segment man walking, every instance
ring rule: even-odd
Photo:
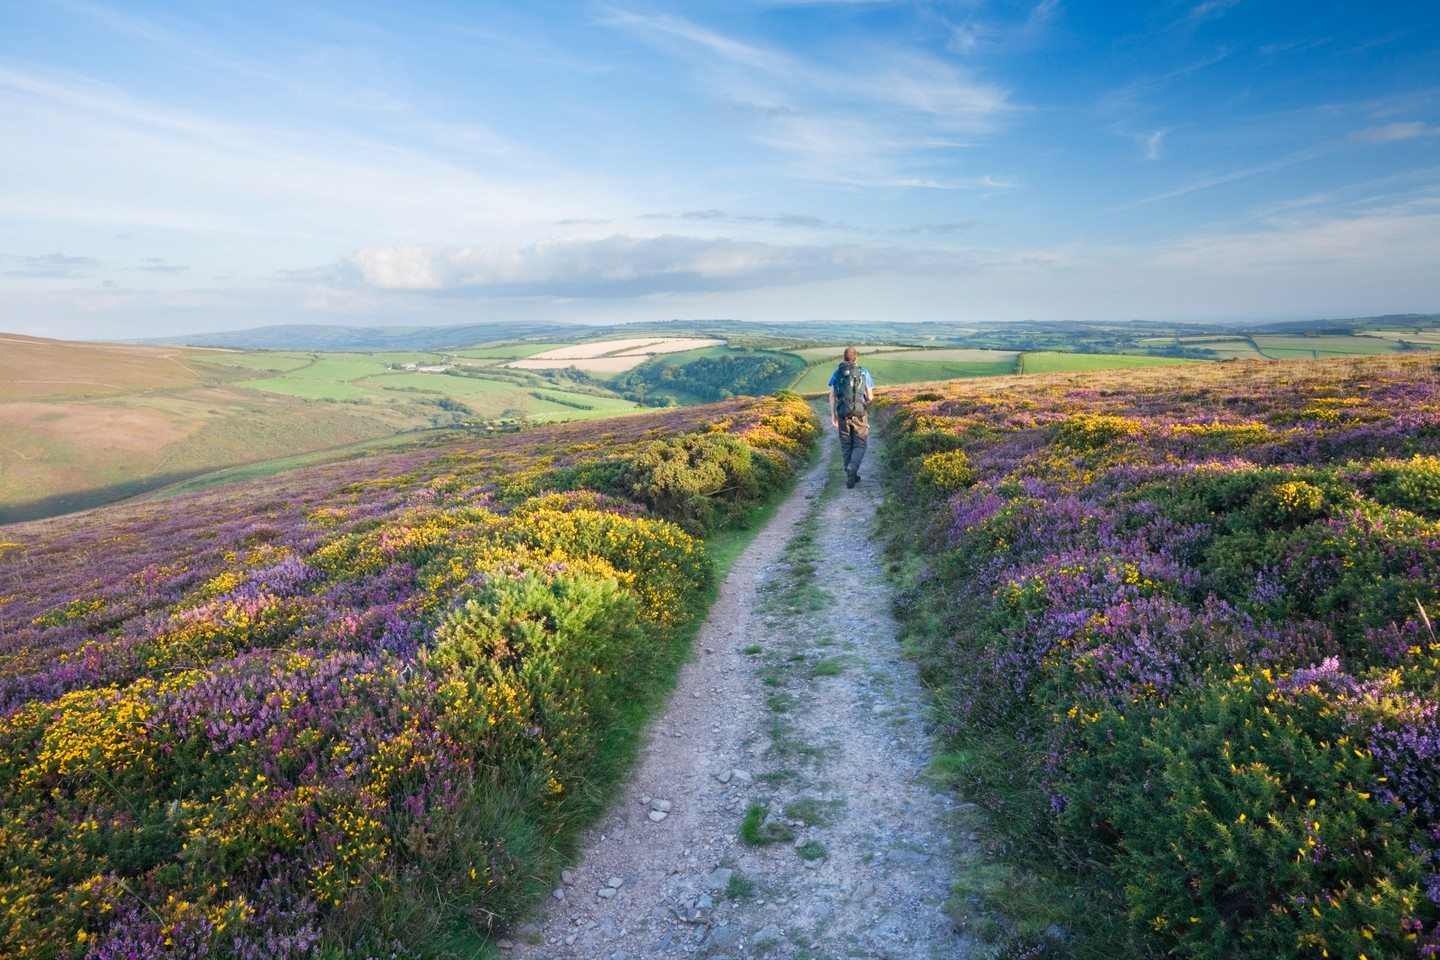
[[[873,380],[869,372],[858,364],[858,351],[852,346],[844,349],[843,360],[830,379],[830,409],[832,425],[838,428],[847,488],[854,488],[859,481],[859,469],[866,451],[868,436],[867,408],[873,397]]]

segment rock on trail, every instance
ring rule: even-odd
[[[922,780],[932,745],[921,714],[924,697],[912,665],[901,658],[873,520],[882,494],[871,472],[854,491],[834,482],[840,473],[833,435],[827,430],[822,457],[742,555],[724,583],[668,707],[653,725],[637,767],[616,806],[588,833],[582,860],[564,874],[542,917],[512,933],[506,954],[536,960],[637,960],[688,957],[964,958],[976,950],[944,913],[956,858],[953,798]]]

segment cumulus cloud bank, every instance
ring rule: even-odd
[[[419,245],[374,245],[361,248],[343,259],[331,275],[338,284],[378,290],[443,293],[456,292],[503,296],[613,297],[665,293],[731,290],[822,281],[840,277],[880,273],[931,273],[959,269],[964,263],[952,253],[854,245],[779,245],[756,241],[666,235],[650,237],[614,236],[598,239],[549,239],[526,245],[492,244],[458,247]]]

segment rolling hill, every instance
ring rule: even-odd
[[[614,394],[555,376],[498,369],[501,359],[409,352],[336,354],[299,351],[245,351],[145,345],[98,344],[0,334],[0,524],[97,506],[223,468],[385,440],[399,435],[475,422],[548,421],[612,415],[640,409]]]

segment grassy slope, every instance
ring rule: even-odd
[[[270,462],[355,445],[427,428],[457,415],[435,405],[444,397],[465,404],[478,418],[527,417],[546,422],[617,415],[640,409],[624,400],[569,392],[560,385],[394,371],[391,364],[444,362],[441,353],[415,352],[320,354],[301,351],[243,351],[78,343],[0,334],[0,524],[91,507],[245,463],[262,473],[273,472]],[[521,344],[469,351],[507,355],[546,348],[547,344]],[[472,369],[482,370],[493,358],[472,358]]]
[[[1014,372],[1013,354],[1008,355],[1011,359],[983,360],[941,359],[891,358],[882,354],[877,356],[862,356],[861,362],[874,376],[877,386],[1010,374]],[[791,388],[803,394],[823,393],[836,364],[826,360],[808,367],[797,379]]]

